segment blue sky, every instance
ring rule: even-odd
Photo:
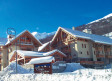
[[[112,13],[112,0],[0,0],[0,37],[6,37],[6,32],[7,28],[11,27],[15,29],[17,32],[17,34],[27,29],[28,30],[31,32],[32,32],[36,31],[41,33],[44,32],[48,32],[56,31],[59,26],[66,27],[66,28],[70,28],[73,26],[77,27],[77,26],[81,25],[86,24],[92,21],[103,17],[104,16],[109,14]]]

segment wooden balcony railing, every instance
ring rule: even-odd
[[[96,61],[93,63],[98,64],[104,64],[104,62],[102,61]]]
[[[112,55],[106,55],[107,58],[112,58]]]
[[[96,57],[99,58],[104,58],[106,56],[102,54],[97,54]]]
[[[104,64],[104,62],[102,61],[80,61],[80,64]]]
[[[94,61],[80,61],[80,64],[94,64]]]
[[[62,49],[64,50],[60,50],[65,53],[70,53],[71,51],[71,49]]]
[[[0,65],[1,63],[1,58],[0,60]]]
[[[1,58],[1,53],[0,55],[0,60]]]

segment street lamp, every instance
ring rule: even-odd
[[[16,32],[14,28],[8,28],[7,30],[7,34],[10,35],[11,35],[15,36],[15,40],[16,38]],[[16,57],[16,74],[17,72],[17,43],[15,41],[15,45]]]

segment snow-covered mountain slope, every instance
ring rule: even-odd
[[[112,39],[112,32],[102,35],[108,37]]]
[[[45,33],[33,32],[32,31],[32,35],[36,37],[38,39],[43,39],[50,36],[55,34],[55,30],[54,32],[49,33],[43,32]]]
[[[87,24],[96,23],[94,22],[99,22],[101,20],[106,19],[110,17],[112,17],[112,13],[111,13],[107,15],[102,18],[95,20]]]
[[[103,35],[107,33],[112,32],[112,13],[109,14],[101,18],[91,22],[87,24],[86,24],[76,27],[76,30],[83,31],[85,29],[91,29],[93,34]]]

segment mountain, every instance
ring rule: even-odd
[[[32,35],[36,37],[35,38],[39,40],[43,43],[45,43],[51,40],[55,33],[55,31],[50,33],[43,32],[45,33],[33,32],[32,31]]]
[[[112,39],[112,32],[102,35],[108,37],[111,39]]]
[[[109,15],[103,17],[103,18],[93,21],[87,24],[86,24],[76,27],[76,30],[83,31],[81,30],[88,28],[86,29],[91,29],[93,34],[103,35],[107,33],[112,32],[112,12],[111,14],[107,14]]]
[[[98,19],[87,24],[82,25],[75,28],[77,30],[81,31],[85,29],[91,29],[93,34],[95,34],[107,36],[108,34],[108,33],[112,32],[112,13],[111,13],[107,15],[102,18]],[[55,33],[54,31],[54,34],[48,35],[45,33],[39,33],[35,32],[34,31],[34,35],[37,39],[41,39],[39,40],[43,43],[49,42],[48,41],[52,40],[53,37]],[[38,34],[35,35],[35,33],[36,33]]]
[[[111,32],[112,32],[112,13],[111,13],[103,17],[103,18],[101,18],[94,21],[93,21],[87,24],[82,25],[75,28],[77,30],[81,31],[85,29],[91,29],[93,34],[104,35],[104,36],[108,36],[108,32],[111,39],[112,38],[112,35],[111,34],[112,34]],[[52,39],[53,35],[48,37],[40,40],[43,43],[50,41]],[[105,34],[106,34],[106,35]],[[111,36],[110,35],[111,35]]]
[[[93,34],[104,35],[104,36],[108,36],[109,35],[112,39],[112,34],[111,36],[112,32],[112,13],[111,13],[107,15],[102,18],[98,19],[87,24],[82,25],[75,28],[77,30],[81,31],[85,29],[91,29]],[[47,33],[46,32],[42,33],[36,32],[32,32],[33,37],[34,36],[43,43],[45,43],[52,40],[53,36],[54,36],[55,32]],[[0,39],[0,43],[4,42],[3,41],[1,37]],[[4,40],[6,40],[5,38]]]

